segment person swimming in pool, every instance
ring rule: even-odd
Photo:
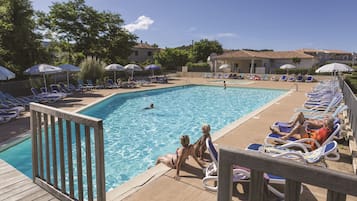
[[[189,137],[188,135],[185,135],[181,136],[180,141],[182,146],[178,148],[177,147],[176,153],[173,153],[167,154],[163,156],[158,157],[156,164],[162,163],[171,168],[176,169],[176,174],[175,179],[179,179],[179,172],[181,168],[182,164],[184,164],[186,160],[187,160],[189,156],[192,156],[197,163],[203,168],[204,168],[203,164],[198,160],[195,154],[194,145],[190,143]]]
[[[149,107],[145,107],[144,109],[153,109],[154,108],[154,104],[152,102]]]

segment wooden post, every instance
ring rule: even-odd
[[[38,178],[38,154],[37,149],[38,151],[37,144],[37,115],[35,111],[30,109],[31,128],[32,134],[32,162],[33,168],[32,166],[33,177],[33,181],[34,183],[37,176]],[[31,109],[31,104],[30,107]]]
[[[100,200],[105,200],[106,191],[105,190],[105,177],[104,158],[104,148],[103,129],[103,124],[101,120],[99,123],[98,121],[98,126],[94,129],[95,139],[95,150],[96,158],[95,156],[96,162],[96,173],[97,191],[97,199]]]
[[[220,201],[228,201],[232,200],[232,190],[233,186],[232,175],[232,165],[230,159],[226,157],[224,153],[226,151],[220,149],[219,152],[219,159],[218,178],[218,189],[217,200]]]
[[[71,122],[68,120],[66,120],[66,127],[67,145],[67,152],[68,166],[68,170],[69,184],[70,194],[69,194],[71,198],[74,198],[74,189],[73,172],[73,166],[72,149],[72,143],[71,134],[72,136],[71,129]]]
[[[60,161],[60,165],[61,183],[61,191],[64,193],[66,193],[66,189],[65,172],[64,154],[64,148],[63,131],[63,122],[62,118],[58,118],[59,142]]]
[[[82,162],[81,147],[81,143],[80,126],[77,122],[75,125],[76,139],[76,144],[77,162],[77,168],[78,186],[78,200],[83,201],[83,184],[82,167]]]
[[[87,126],[85,126],[85,139],[86,157],[86,161],[87,179],[87,184],[88,196],[88,200],[91,201],[93,200],[93,192],[92,175],[92,170],[91,163],[92,165],[91,159],[91,155],[90,138],[90,128]]]
[[[262,171],[252,170],[251,171],[251,175],[249,187],[249,201],[263,201],[264,199],[264,178],[264,174]]]
[[[56,136],[55,121],[55,117],[51,115],[50,119],[51,123],[51,127],[52,145],[52,155],[53,173],[53,179],[54,177],[53,186],[56,188],[58,188],[58,180],[57,163],[57,157],[56,140]]]

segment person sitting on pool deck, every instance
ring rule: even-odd
[[[153,109],[154,108],[154,104],[152,102],[149,107],[145,107],[144,109]]]
[[[201,129],[202,129],[202,135],[194,144],[194,148],[196,156],[203,160],[203,155],[207,148],[206,145],[206,139],[210,139],[211,141],[210,130],[210,125],[206,124],[204,124]]]
[[[162,163],[166,165],[171,168],[176,169],[176,174],[175,179],[179,179],[179,172],[181,168],[182,164],[184,164],[186,160],[187,160],[189,156],[192,156],[199,165],[203,168],[205,168],[204,167],[197,158],[194,152],[194,146],[190,143],[189,136],[187,135],[182,135],[180,139],[182,147],[177,148],[176,153],[174,154],[166,154],[165,156],[161,156],[157,158],[156,165]]]

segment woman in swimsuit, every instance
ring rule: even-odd
[[[211,139],[210,132],[210,125],[206,124],[202,126],[202,135],[194,144],[194,150],[197,157],[200,157],[201,160],[203,160],[203,155],[207,148],[206,145],[206,139]]]
[[[166,165],[171,168],[176,169],[176,174],[175,179],[179,179],[179,172],[181,168],[182,164],[184,164],[186,160],[187,160],[189,156],[192,156],[195,160],[202,168],[204,167],[197,158],[194,152],[194,147],[189,141],[189,136],[187,135],[183,135],[180,139],[182,147],[178,148],[177,149],[175,154],[168,154],[164,156],[161,156],[157,159],[156,164],[162,163]]]

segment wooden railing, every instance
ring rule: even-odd
[[[264,178],[263,173],[270,173],[274,175],[280,176],[286,179],[285,186],[285,201],[299,201],[301,183],[309,184],[327,189],[327,201],[341,201],[346,200],[346,194],[357,196],[357,176],[355,175],[337,172],[330,169],[307,165],[293,161],[285,159],[274,158],[257,152],[241,150],[236,150],[225,148],[221,148],[219,152],[218,190],[217,201],[225,201],[232,200],[232,165],[235,164],[251,169],[251,175],[249,187],[249,201],[262,201],[266,199],[264,196]]]
[[[105,200],[105,182],[104,159],[103,125],[102,120],[64,111],[51,107],[31,102],[30,107],[31,120],[32,142],[32,153],[33,181],[40,186],[61,200],[83,200],[85,199],[90,201],[96,199],[100,201]],[[96,186],[93,186],[93,181],[95,181]],[[83,182],[86,178],[86,184]],[[96,196],[93,194],[96,190]],[[95,171],[91,170],[95,167]],[[87,194],[87,198],[83,197]]]
[[[341,76],[339,76],[339,84],[342,91],[344,97],[344,101],[346,105],[347,105],[349,109],[347,111],[349,121],[351,128],[352,129],[354,138],[357,139],[357,99],[355,95],[352,91],[348,84],[345,82]]]

